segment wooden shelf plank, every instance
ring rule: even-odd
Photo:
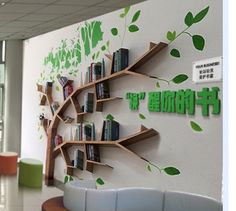
[[[166,46],[167,48],[168,44],[161,42],[157,44],[152,43],[151,47],[143,56],[138,59],[131,65],[127,68],[130,71],[134,71],[136,70],[143,65],[155,55],[165,48]]]
[[[113,167],[107,164],[95,161],[91,160],[86,160],[87,163],[95,164],[96,165],[108,167],[113,169]]]
[[[111,101],[120,99],[124,99],[120,97],[114,97],[110,98],[100,99],[96,101],[97,103]]]
[[[82,116],[88,114],[88,112],[81,112],[76,114],[78,115],[76,116]]]
[[[96,101],[96,108],[95,106],[96,111],[101,112],[102,112],[103,108],[103,103],[106,102],[113,101],[114,100],[123,99],[119,97],[113,97],[111,98],[100,99]]]
[[[127,146],[138,142],[149,138],[155,136],[159,134],[157,131],[151,128],[152,129],[146,129],[137,133],[121,139],[117,141],[120,142],[118,143],[124,146]]]

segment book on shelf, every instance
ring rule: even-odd
[[[63,144],[63,140],[62,136],[58,135],[57,134],[54,138],[54,145],[55,147],[61,144],[62,142]]]
[[[52,84],[54,83],[50,82],[46,82],[45,91],[45,92],[47,95],[51,95],[52,93]]]
[[[110,98],[110,94],[109,85],[108,81],[106,81],[96,84],[96,91],[97,99],[103,99]]]
[[[119,71],[124,70],[127,66],[128,68],[129,60],[129,50],[124,48],[120,48],[120,49],[113,53],[112,66],[112,68],[111,73],[115,73]]]
[[[62,76],[58,74],[57,77],[59,83],[64,87],[67,82],[68,82],[68,78],[64,76]]]
[[[119,139],[119,123],[117,121],[113,120],[104,120],[103,124],[102,135],[102,140],[107,141],[114,141]]]
[[[82,152],[82,151],[78,149],[74,151],[74,159],[73,166],[82,170],[83,170],[84,160],[84,152]]]
[[[101,64],[101,76],[102,78],[105,77],[106,73],[105,75],[105,61],[103,57]]]
[[[87,159],[90,160],[98,162],[100,162],[100,156],[99,147],[97,145],[89,144],[90,145],[86,145],[86,147]]]
[[[60,107],[59,102],[55,101],[53,103],[52,101],[51,108],[53,112],[53,115],[56,111],[59,107]]]
[[[73,93],[73,85],[71,84],[66,85],[63,89],[64,99],[65,99],[70,95]]]
[[[84,96],[84,112],[88,113],[92,113],[93,111],[94,103],[93,105],[94,97],[94,93],[86,93]]]
[[[96,140],[96,136],[95,125],[92,121],[92,123],[78,123],[76,127],[75,134],[75,140],[78,141],[94,141]]]

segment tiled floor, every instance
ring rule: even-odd
[[[44,185],[41,189],[28,188],[24,187],[19,187],[18,184],[18,180],[17,176],[0,176],[0,211],[41,211],[41,204],[46,200],[52,197],[64,195],[62,191],[55,187],[48,187]]]

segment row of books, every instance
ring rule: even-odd
[[[96,91],[97,99],[103,99],[110,98],[109,84],[108,81],[103,81],[105,82],[98,83],[96,86]]]
[[[86,93],[84,96],[84,101],[83,106],[84,104],[82,111],[82,112],[91,113],[93,112],[94,102],[93,104],[94,100],[94,93]]]
[[[63,140],[62,136],[61,136],[57,134],[56,136],[55,134],[54,141],[54,147],[55,147],[61,144],[62,142],[63,144]]]
[[[124,48],[120,48],[120,49],[113,53],[112,68],[111,73],[114,73],[122,70],[126,68],[127,66],[128,68],[129,60],[129,50]]]
[[[74,159],[72,160],[72,164],[73,166],[82,170],[83,170],[84,160],[84,152],[83,152],[78,149],[74,151]]]
[[[105,120],[103,123],[102,136],[102,140],[107,141],[114,141],[119,139],[119,123],[117,121],[113,120]]]
[[[87,159],[90,160],[98,162],[100,162],[100,156],[99,147],[97,145],[89,144],[90,145],[86,145],[86,149]]]
[[[86,73],[85,74],[85,83],[88,83],[93,82],[102,78],[103,77],[105,77],[105,62],[103,58],[102,61],[103,62],[91,63],[90,65],[87,69]]]
[[[85,140],[92,141],[96,140],[95,124],[93,123],[78,123],[76,127],[75,134],[75,138],[73,138],[77,141],[80,141]]]
[[[69,95],[71,95],[73,92],[73,85],[70,83],[71,84],[67,84],[67,85],[63,87],[63,94],[65,100]]]

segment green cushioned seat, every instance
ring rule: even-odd
[[[43,167],[43,163],[40,161],[35,159],[23,158],[25,159],[21,159],[19,165],[19,184],[27,187],[38,188],[42,187]]]

